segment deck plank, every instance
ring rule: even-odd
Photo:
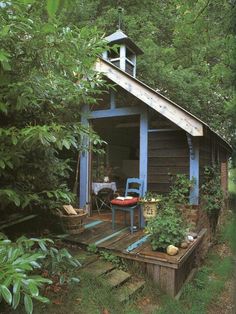
[[[94,243],[93,238],[98,236],[98,235],[103,233],[103,230],[106,225],[106,222],[102,222],[102,223],[96,225],[90,228],[84,230],[83,233],[76,235],[72,235],[67,237],[67,240],[72,241],[77,243],[86,244]]]
[[[129,232],[129,236],[124,237],[119,241],[110,245],[109,248],[115,250],[123,252],[124,250],[124,253],[128,253],[126,251],[127,247],[136,241],[143,236],[143,232],[142,231],[138,231],[138,232],[131,234]]]
[[[121,232],[118,233],[120,234],[115,233],[119,230],[113,231],[116,235],[113,237],[105,241],[98,245],[98,246],[103,248],[110,249],[110,246],[115,243],[120,241],[123,238],[129,236],[130,232],[129,233],[128,229],[124,228]]]

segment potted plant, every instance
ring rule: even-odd
[[[147,220],[151,218],[156,217],[158,209],[158,204],[161,200],[163,198],[159,195],[155,193],[150,192],[146,192],[146,194],[140,200],[140,202],[144,218]]]

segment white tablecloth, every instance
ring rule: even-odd
[[[92,185],[92,191],[97,195],[99,191],[105,188],[113,190],[115,193],[116,189],[117,191],[116,182],[93,182]]]

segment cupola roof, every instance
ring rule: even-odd
[[[143,54],[143,51],[127,36],[122,30],[118,29],[117,31],[106,37],[105,36],[105,40],[109,42],[111,44],[119,44],[123,43],[127,45],[134,53],[138,55],[139,54]]]

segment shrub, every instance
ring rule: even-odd
[[[165,250],[168,245],[179,245],[183,239],[186,233],[186,229],[184,225],[183,220],[180,215],[177,211],[173,203],[170,202],[165,204],[165,210],[162,210],[156,217],[149,219],[147,225],[146,232],[150,234],[150,240],[153,250],[159,250],[157,249]]]

